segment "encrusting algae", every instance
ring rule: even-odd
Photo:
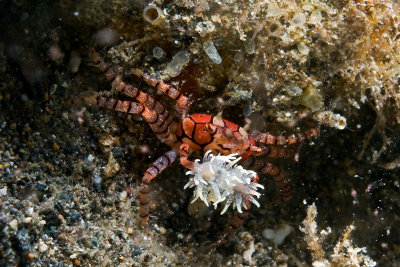
[[[333,248],[333,252],[326,259],[326,253],[324,249],[324,242],[328,234],[331,234],[331,228],[318,232],[317,228],[317,224],[315,220],[317,215],[317,210],[314,202],[312,205],[308,206],[306,219],[303,222],[303,226],[299,229],[306,235],[305,238],[313,259],[312,265],[315,267],[344,266],[353,266],[351,267],[362,266],[371,267],[376,266],[376,262],[371,259],[367,254],[366,247],[362,248],[354,247],[350,238],[351,232],[355,229],[354,225],[348,226],[340,239]]]

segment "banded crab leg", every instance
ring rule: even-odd
[[[247,198],[245,201],[246,209],[243,210],[242,213],[236,212],[229,218],[227,224],[223,233],[218,238],[217,242],[217,246],[219,246],[223,244],[227,241],[236,233],[238,229],[244,222],[247,218],[249,214],[251,208],[251,204],[249,200]],[[259,181],[259,177],[257,174],[256,176],[252,178],[252,182],[254,183],[258,183]]]
[[[97,105],[101,107],[124,113],[131,114],[140,114],[148,124],[152,130],[161,141],[166,144],[170,146],[176,144],[177,140],[176,136],[172,130],[171,125],[173,121],[168,121],[163,118],[155,109],[150,109],[145,105],[131,101],[124,101],[113,98],[103,97],[105,96],[99,96],[97,99]]]
[[[303,142],[306,140],[310,140],[314,137],[318,136],[319,134],[319,128],[312,128],[302,133],[298,133],[287,136],[276,136],[272,135],[269,133],[262,133],[258,132],[251,135],[255,142],[257,142],[270,145],[287,145],[298,144]]]
[[[271,163],[263,161],[260,159],[255,159],[253,156],[240,163],[246,168],[253,170],[262,174],[272,175],[277,186],[280,192],[281,198],[283,201],[287,201],[291,199],[292,195],[291,187],[283,171],[282,171],[275,165]]]
[[[266,162],[262,169],[261,168],[260,173],[268,175],[272,175],[274,178],[275,184],[277,185],[280,192],[281,197],[283,201],[287,201],[291,199],[292,195],[291,187],[283,171],[281,171],[278,167],[271,163],[267,162]]]
[[[96,64],[100,70],[105,75],[106,79],[112,82],[112,87],[122,94],[134,99],[147,109],[144,113],[152,113],[151,115],[155,114],[156,118],[152,118],[150,122],[145,119],[149,124],[153,131],[161,141],[170,146],[175,145],[177,141],[174,132],[176,126],[173,118],[161,103],[156,100],[148,94],[131,85],[124,82],[121,75],[117,69],[110,66],[110,64],[104,62],[95,50],[91,50],[90,55],[92,62]],[[183,99],[183,96],[178,99]],[[177,103],[181,103],[183,100]],[[156,112],[151,112],[153,110]]]
[[[112,88],[125,95],[129,97],[134,99],[145,106],[150,109],[154,109],[162,116],[164,120],[172,120],[172,117],[170,117],[168,112],[161,103],[157,101],[152,97],[148,94],[142,91],[130,84],[124,82],[121,75],[118,70],[102,60],[99,54],[93,50],[91,52],[91,58],[92,62],[96,64],[100,70],[104,75],[108,81],[112,82]]]
[[[263,156],[267,156],[271,158],[292,158],[296,155],[297,151],[298,150],[290,147],[280,147],[273,145],[268,145],[262,144],[258,146],[260,147],[262,151],[261,155]]]
[[[248,217],[250,210],[251,206],[250,201],[246,200],[245,204],[246,208],[242,213],[236,212],[231,216],[229,218],[224,231],[221,235],[218,236],[218,239],[216,245],[219,246],[223,245],[225,243],[233,236]]]
[[[142,182],[139,194],[139,203],[140,201],[139,211],[142,222],[147,224],[149,220],[149,215],[150,211],[149,209],[150,197],[151,189],[149,185],[151,181],[155,178],[165,169],[175,161],[176,157],[176,152],[172,151],[169,151],[157,159],[146,171],[142,179]]]
[[[141,114],[145,120],[156,134],[159,139],[165,143],[171,142],[171,139],[176,140],[176,135],[167,131],[166,134],[157,134],[157,131],[163,131],[162,124],[156,122],[160,120],[160,116],[157,116],[157,112],[146,107],[145,105],[131,101],[122,101],[117,99],[100,96],[98,99],[98,105],[102,107],[125,113],[136,114]],[[149,220],[149,207],[150,199],[149,195],[151,191],[149,184],[151,180],[152,180],[167,167],[173,163],[176,158],[176,152],[172,151],[169,151],[155,161],[146,171],[142,179],[142,183],[139,196],[140,204],[140,214],[141,220],[146,224]]]
[[[188,113],[190,106],[190,104],[189,99],[180,92],[175,88],[174,87],[154,78],[142,72],[141,70],[136,69],[132,71],[134,74],[143,80],[148,84],[153,87],[159,90],[177,102],[176,107],[176,111],[183,117],[185,117]]]

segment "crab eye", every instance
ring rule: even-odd
[[[216,127],[210,123],[207,123],[205,126],[205,128],[207,131],[208,132],[212,135],[214,135],[216,132]]]

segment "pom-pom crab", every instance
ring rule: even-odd
[[[190,102],[188,98],[172,86],[167,84],[148,75],[139,70],[134,70],[132,73],[176,102],[175,109],[180,120],[175,120],[164,106],[149,95],[131,84],[125,83],[118,69],[103,61],[96,51],[91,51],[91,60],[97,65],[108,81],[110,81],[114,90],[131,100],[121,100],[117,98],[102,96],[97,96],[97,106],[129,114],[140,114],[160,141],[169,146],[172,149],[160,157],[146,170],[142,178],[139,198],[140,204],[140,215],[142,222],[146,224],[149,222],[150,182],[175,161],[178,155],[183,166],[192,171],[196,171],[196,163],[188,159],[191,154],[203,155],[210,150],[213,155],[229,155],[234,154],[240,157],[240,163],[244,168],[253,170],[259,173],[273,176],[282,198],[285,202],[291,198],[291,188],[285,175],[278,167],[270,163],[254,157],[265,156],[272,158],[293,158],[297,152],[296,146],[318,135],[318,129],[313,128],[301,133],[293,134],[289,136],[275,136],[268,133],[262,133],[256,132],[250,135],[244,128],[224,119],[219,115],[195,114],[189,115]],[[241,226],[248,213],[238,209],[240,213],[235,213],[227,228],[224,235],[219,238],[219,243],[226,240]],[[244,206],[247,212],[250,208],[250,198],[246,198]],[[259,178],[256,173],[250,182],[254,184],[259,183]]]

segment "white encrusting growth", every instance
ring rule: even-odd
[[[231,204],[235,208],[242,214],[242,208],[247,209],[246,200],[250,201],[258,207],[260,206],[254,197],[260,198],[261,194],[257,190],[258,188],[265,189],[262,185],[251,181],[257,174],[253,171],[245,169],[236,163],[242,158],[236,154],[232,154],[225,156],[219,154],[215,157],[210,150],[205,153],[202,164],[199,159],[195,160],[195,169],[185,173],[188,175],[193,175],[185,186],[184,189],[195,187],[194,192],[194,197],[193,202],[200,198],[208,206],[212,202],[215,209],[220,202],[226,202],[221,214],[225,213]]]

